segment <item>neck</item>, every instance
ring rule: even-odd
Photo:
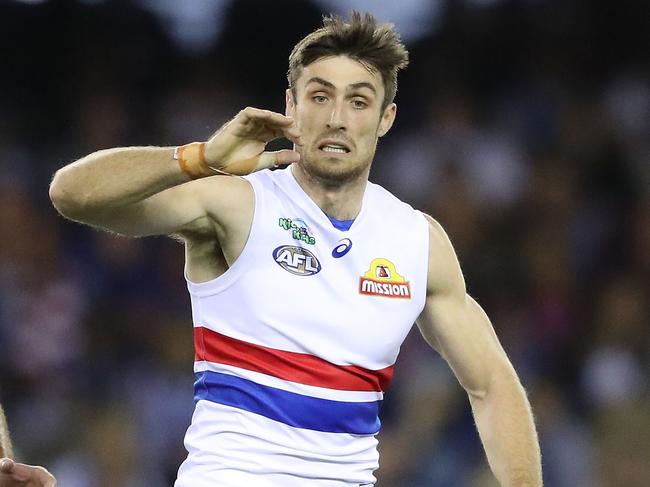
[[[341,183],[334,183],[328,184],[315,178],[304,170],[303,166],[299,163],[290,166],[295,179],[308,196],[328,215],[339,220],[348,220],[355,219],[360,212],[364,193],[368,179],[369,170],[365,172],[358,177]]]

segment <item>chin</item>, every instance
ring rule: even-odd
[[[313,178],[324,184],[331,185],[339,185],[359,177],[365,173],[370,164],[346,159],[334,156],[324,156],[319,154],[315,157],[306,158],[302,164],[305,172]]]

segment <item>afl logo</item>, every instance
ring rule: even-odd
[[[314,254],[308,250],[300,247],[284,245],[276,248],[273,252],[273,258],[278,265],[290,273],[301,276],[310,276],[316,274],[321,271],[321,266],[318,260]]]

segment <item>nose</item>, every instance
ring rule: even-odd
[[[342,131],[346,131],[347,125],[344,120],[343,107],[343,103],[338,102],[334,104],[331,112],[329,120],[327,124],[327,128],[331,130]]]

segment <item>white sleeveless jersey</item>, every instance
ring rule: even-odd
[[[399,348],[424,305],[428,262],[428,226],[425,217],[376,184],[367,184],[360,213],[348,231],[338,230],[296,182],[291,169],[273,171],[265,170],[246,177],[255,191],[255,210],[249,238],[240,256],[222,276],[204,283],[187,282],[192,302],[195,343],[195,412],[184,442],[189,454],[180,469],[175,487],[324,487],[374,485],[378,459],[376,435],[380,427],[379,412],[383,396],[390,383]]]

